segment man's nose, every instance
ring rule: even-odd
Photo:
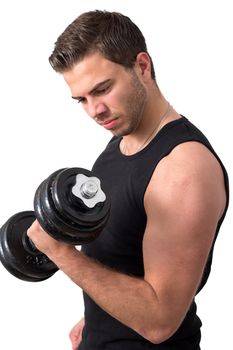
[[[92,101],[89,103],[88,110],[88,114],[94,119],[99,116],[105,115],[106,114],[108,109],[107,108],[105,104],[101,102],[96,102]]]

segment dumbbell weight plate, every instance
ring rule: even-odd
[[[5,268],[13,275],[18,278],[27,281],[35,282],[44,280],[52,276],[58,269],[56,265],[48,259],[48,257],[37,250],[33,251],[25,249],[23,237],[27,230],[36,219],[33,211],[24,211],[26,212],[21,212],[14,215],[4,224],[0,230],[0,260]]]
[[[34,208],[36,215],[37,219],[44,230],[50,235],[54,238],[60,241],[65,242],[69,244],[75,245],[84,244],[95,238],[95,235],[88,233],[84,230],[83,234],[79,231],[82,231],[82,227],[80,227],[75,223],[64,221],[62,216],[58,212],[54,205],[53,199],[51,195],[51,190],[56,174],[60,171],[56,171],[56,172],[50,175],[47,179],[43,181],[37,189],[35,194],[34,201]],[[76,236],[78,231],[78,237]]]
[[[72,227],[72,223],[64,222],[62,219],[61,215],[58,214],[55,208],[51,199],[51,196],[47,193],[46,189],[49,188],[47,180],[39,186],[36,192],[34,203],[34,208],[36,213],[37,219],[44,230],[51,236],[59,241],[74,245],[81,245],[87,243],[96,238],[96,235],[88,233],[88,235],[86,231],[82,234],[81,229],[76,224]]]
[[[110,203],[108,199],[103,202],[96,204],[94,208],[87,208],[84,204],[81,199],[76,198],[72,193],[71,189],[76,184],[76,174],[84,174],[87,176],[93,176],[93,173],[85,169],[79,168],[66,168],[57,171],[52,174],[45,180],[41,183],[36,192],[34,200],[34,210],[39,221],[43,229],[56,239],[68,243],[76,245],[88,243],[95,239],[102,230],[105,225],[109,215]]]
[[[88,226],[92,226],[99,223],[107,214],[109,210],[109,203],[108,198],[104,201],[97,204],[92,208],[87,208],[82,200],[73,195],[72,188],[76,182],[76,176],[79,174],[85,175],[88,179],[95,175],[90,171],[82,168],[68,168],[70,169],[65,169],[56,175],[52,189],[52,194],[54,203],[57,209],[62,215],[70,220],[74,220],[75,222],[82,223]],[[100,185],[103,186],[103,184]]]

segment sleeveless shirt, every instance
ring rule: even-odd
[[[146,224],[146,212],[143,204],[145,191],[156,167],[160,160],[167,155],[178,145],[184,142],[194,141],[199,142],[206,146],[218,160],[222,168],[224,176],[227,200],[225,210],[218,224],[213,243],[198,291],[202,289],[208,278],[211,266],[214,244],[228,207],[229,193],[228,177],[224,166],[207,139],[200,130],[193,125],[187,118],[181,115],[181,118],[167,123],[144,149],[134,155],[126,156],[121,153],[119,146],[121,137],[113,137],[103,152],[96,161],[92,170],[103,182],[111,201],[111,208],[109,220],[105,228],[97,239],[91,243],[82,246],[82,250],[86,255],[119,272],[143,278],[144,274],[142,246],[142,242]],[[153,344],[105,312],[84,292],[85,316],[85,326],[83,330],[82,339],[79,349],[84,350],[141,350],[145,349],[170,350],[184,350],[199,349],[201,321],[196,313],[196,304],[194,299],[181,325],[173,336],[161,344]]]

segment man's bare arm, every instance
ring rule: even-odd
[[[56,241],[43,232],[37,222],[29,232],[29,235],[37,246],[41,250],[68,276],[88,294],[101,308],[121,322],[134,330],[153,343],[159,343],[170,337],[177,329],[185,316],[200,281],[212,242],[216,226],[225,205],[225,195],[222,174],[218,164],[203,146],[194,145],[194,149],[186,149],[179,148],[159,165],[152,178],[145,196],[145,206],[147,214],[147,224],[143,244],[145,275],[144,279],[137,278],[113,271],[106,267],[85,256],[74,248]],[[195,162],[191,161],[187,164],[190,157],[190,151]]]

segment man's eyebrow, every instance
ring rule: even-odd
[[[112,79],[107,79],[101,82],[96,84],[88,94],[92,94],[98,89],[102,87],[106,84],[112,81],[110,80]],[[78,100],[82,98],[82,96],[72,96],[72,99],[74,99]]]

